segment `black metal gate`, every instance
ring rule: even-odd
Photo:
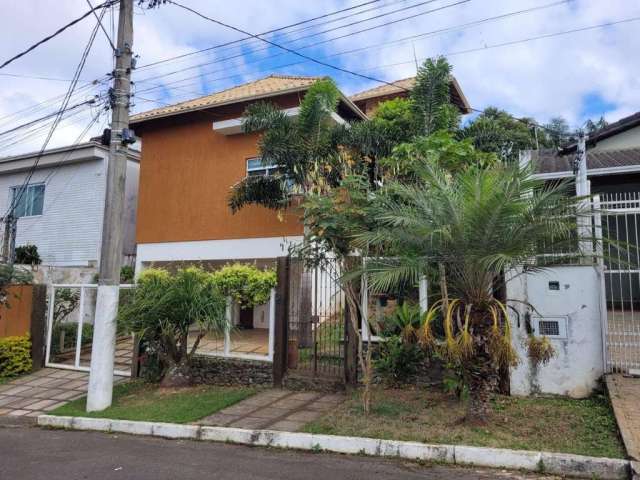
[[[345,372],[345,299],[338,281],[340,274],[339,263],[331,259],[321,266],[309,269],[298,259],[291,258],[289,263],[288,296],[287,368],[290,373],[297,373],[315,377],[344,378]]]

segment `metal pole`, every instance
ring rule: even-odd
[[[123,141],[123,132],[128,132],[133,34],[133,0],[120,0],[117,46],[115,54],[116,64],[113,74],[111,138],[110,150],[107,165],[106,188],[95,319],[89,385],[87,401],[87,411],[99,411],[111,406],[112,399],[116,329],[116,319],[119,296],[119,280],[123,248],[123,217],[125,209],[125,181],[127,157],[127,140]]]
[[[575,170],[576,178],[576,195],[579,197],[586,197],[590,195],[590,184],[588,180],[587,167],[587,158],[586,141],[588,137],[583,132],[579,132],[577,145]],[[583,257],[593,258],[593,241],[592,243],[593,233],[591,227],[591,220],[587,214],[590,204],[589,200],[585,198],[580,203],[581,211],[577,219],[579,245],[580,253]]]

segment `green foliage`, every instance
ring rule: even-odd
[[[161,269],[148,269],[141,274],[128,302],[120,307],[118,321],[126,331],[136,333],[144,343],[147,356],[157,356],[164,376],[170,370],[172,375],[187,375],[191,357],[195,352],[201,338],[208,332],[222,333],[227,327],[226,312],[226,300],[215,283],[212,275],[196,267],[188,267],[173,274]],[[189,347],[188,342],[190,327],[196,330],[195,340]],[[179,365],[181,372],[175,370]]]
[[[399,335],[385,336],[384,341],[380,343],[379,350],[379,356],[374,362],[374,366],[378,374],[388,383],[392,385],[405,383],[418,372],[419,365],[425,361],[426,357],[425,352],[416,343],[408,343]]]
[[[125,265],[121,267],[120,272],[120,283],[123,284],[128,284],[133,283],[134,278],[135,274],[135,271],[133,267],[128,265]]]
[[[337,181],[336,168],[339,163],[338,139],[340,127],[336,126],[331,116],[337,110],[340,94],[333,81],[323,78],[310,87],[300,105],[300,114],[295,118],[290,117],[274,104],[258,102],[247,107],[243,120],[243,128],[245,132],[262,132],[258,145],[262,162],[279,166],[279,170],[268,177],[248,177],[233,186],[228,200],[233,213],[250,204],[255,204],[278,210],[288,206],[289,194],[303,194],[312,190],[324,190]]]
[[[288,205],[288,193],[287,189],[286,178],[280,175],[270,175],[268,176],[249,176],[236,184],[232,189],[228,199],[228,205],[232,212],[236,213],[248,204],[260,205],[273,210],[280,210]]]
[[[344,257],[350,254],[353,250],[354,233],[367,229],[367,225],[372,222],[370,204],[368,179],[363,175],[354,174],[345,176],[342,180],[341,185],[323,194],[307,194],[304,204],[304,221],[309,237],[306,243],[308,251],[302,252],[306,257],[311,257],[315,254],[329,251]]]
[[[41,263],[41,259],[39,255],[37,246],[35,245],[28,244],[26,245],[16,247],[15,252],[15,259],[16,263],[20,264],[37,265]]]
[[[64,288],[56,289],[54,306],[53,317],[53,321],[54,325],[64,320],[78,307],[80,298],[80,293],[79,289]]]
[[[464,139],[469,139],[478,151],[493,153],[498,156],[501,160],[509,162],[517,162],[521,150],[536,149],[536,140],[533,122],[529,125],[525,119],[518,120],[505,111],[494,107],[489,107],[459,131],[459,136]]]
[[[453,174],[456,174],[471,167],[486,168],[496,163],[496,155],[477,151],[469,139],[460,141],[454,139],[450,133],[441,131],[428,136],[417,137],[413,142],[402,144],[395,149],[392,157],[381,160],[381,166],[386,170],[388,178],[411,182],[419,176],[423,164],[429,164]]]
[[[75,323],[61,323],[55,324],[52,330],[51,343],[51,353],[55,355],[66,352],[66,351],[75,350],[76,346],[78,325]],[[89,324],[83,323],[82,328],[81,346],[89,345],[92,343],[93,333],[93,325]]]
[[[236,263],[231,265],[227,265],[211,274],[214,282],[217,287],[225,296],[229,296],[242,307],[251,307],[263,304],[269,301],[271,289],[276,287],[277,281],[277,277],[275,271],[271,269],[260,270],[254,265]]]
[[[31,342],[29,336],[16,336],[0,338],[0,378],[7,377],[12,377],[20,374],[29,372],[32,368],[31,350]]]
[[[458,110],[450,101],[450,84],[452,67],[444,57],[438,57],[434,59],[428,59],[419,68],[416,77],[416,82],[411,94],[414,110],[420,131],[424,135],[429,135],[438,131],[451,131],[457,128],[460,116]]]

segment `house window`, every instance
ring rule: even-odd
[[[31,185],[11,187],[11,195],[12,203],[14,206],[14,216],[19,217],[42,215],[43,211],[45,184],[31,184]]]
[[[260,157],[255,157],[247,160],[247,176],[267,176],[272,174],[276,172],[279,168],[277,164],[271,163],[264,163]]]

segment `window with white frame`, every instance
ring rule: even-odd
[[[262,158],[258,157],[247,159],[247,176],[266,176],[270,175],[274,173],[278,170],[279,166],[271,162],[263,162]]]
[[[45,184],[30,184],[28,185],[11,187],[11,201],[14,206],[14,216],[19,217],[42,215],[44,202]]]

